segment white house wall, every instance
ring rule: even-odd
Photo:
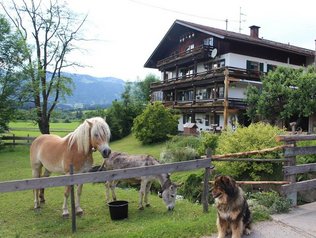
[[[225,66],[231,67],[235,67],[245,69],[247,68],[247,60],[262,63],[264,64],[264,72],[267,72],[267,66],[268,64],[272,65],[281,66],[289,66],[295,68],[300,68],[300,66],[290,64],[286,63],[278,62],[279,61],[268,60],[260,58],[248,56],[237,54],[232,53],[228,53],[221,56],[224,58],[225,58]]]

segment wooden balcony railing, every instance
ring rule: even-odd
[[[216,77],[220,76],[224,76],[224,72],[227,68],[228,75],[231,77],[246,79],[257,81],[261,80],[259,79],[265,74],[262,72],[233,67],[229,67],[225,66],[227,67],[215,68],[217,69],[211,69],[194,74],[182,76],[171,78],[166,79],[160,82],[156,82],[151,84],[151,88],[153,88],[170,85],[192,80],[197,81],[202,80],[208,78]]]
[[[193,48],[193,49],[181,52],[172,54],[172,55],[167,57],[163,59],[158,61],[157,63],[157,67],[159,67],[168,63],[169,63],[192,56],[197,55],[204,52],[208,52],[211,48],[209,46],[201,45],[200,46]]]

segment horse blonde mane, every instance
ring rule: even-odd
[[[76,143],[78,150],[79,151],[83,151],[86,155],[90,150],[90,139],[91,135],[93,135],[97,134],[104,140],[105,140],[109,141],[110,137],[110,130],[107,124],[103,118],[99,117],[95,117],[93,118],[87,119],[80,125],[71,133],[65,138],[69,139],[68,143],[68,147],[70,148]]]

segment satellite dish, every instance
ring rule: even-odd
[[[211,53],[211,57],[214,58],[215,58],[217,54],[217,50],[218,49],[214,48]]]

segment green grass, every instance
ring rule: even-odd
[[[22,191],[18,192],[2,193],[0,197],[0,237],[114,237],[146,237],[150,238],[163,237],[191,237],[198,237],[216,232],[215,221],[216,217],[216,213],[213,207],[210,207],[210,213],[202,213],[202,206],[198,204],[193,204],[186,200],[178,200],[174,212],[167,212],[162,200],[155,194],[150,195],[149,200],[152,206],[142,211],[137,210],[138,198],[138,192],[133,189],[117,189],[117,195],[119,199],[129,200],[129,218],[121,221],[111,221],[109,211],[105,201],[104,185],[100,183],[96,184],[85,184],[83,190],[81,204],[85,212],[83,216],[77,218],[77,233],[72,234],[71,229],[71,219],[63,219],[61,216],[61,208],[63,200],[63,187],[59,187],[46,189],[46,203],[37,213],[33,209],[33,196],[32,191]],[[16,146],[18,147],[0,150],[0,181],[23,179],[31,177],[31,171],[29,163],[29,148],[26,146]],[[150,146],[145,146],[140,143],[131,135],[121,140],[111,143],[111,147],[113,151],[122,151],[135,154],[151,154],[159,158],[160,151],[164,148],[164,144],[158,144]],[[102,159],[99,153],[94,153],[95,163],[99,165]],[[25,124],[21,124],[19,128],[24,128]]]

